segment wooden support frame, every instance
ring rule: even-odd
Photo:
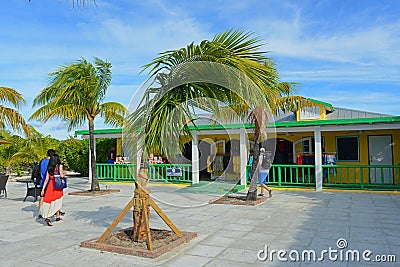
[[[95,243],[103,243],[111,233],[124,217],[130,209],[135,207],[135,204],[141,203],[140,207],[143,211],[146,228],[146,237],[147,249],[152,250],[153,248],[149,224],[149,214],[146,208],[150,205],[167,225],[169,226],[172,231],[180,237],[183,236],[182,232],[177,228],[161,209],[153,200],[147,192],[143,190],[137,182],[135,182],[136,190],[138,190],[140,198],[134,196],[124,208],[121,212],[100,237]]]

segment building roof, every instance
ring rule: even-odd
[[[400,116],[393,116],[385,114],[335,107],[326,102],[308,98],[310,101],[320,105],[323,105],[326,111],[326,116],[325,120],[311,120],[297,121],[297,115],[293,112],[279,112],[274,115],[274,125],[277,129],[282,128],[291,128],[291,130],[302,127],[327,126],[336,126],[355,125],[371,125],[400,123]],[[212,123],[211,113],[206,114],[199,114],[190,127],[191,129],[204,130],[237,129],[244,128],[248,129],[253,128],[253,125],[249,123],[242,123],[239,121],[232,121],[223,125]],[[95,135],[103,137],[111,137],[120,136],[122,133],[122,128],[118,128],[116,129],[102,129],[94,130]],[[75,131],[75,135],[89,135],[89,130],[80,130]]]

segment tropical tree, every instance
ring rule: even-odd
[[[144,141],[144,146],[142,160],[145,164],[146,160],[145,155],[158,151],[164,152],[171,148],[168,139],[183,135],[192,136],[186,119],[196,117],[192,106],[207,107],[213,114],[219,114],[221,106],[216,101],[237,111],[240,116],[247,118],[250,111],[267,102],[273,103],[276,99],[289,94],[293,88],[290,83],[280,84],[279,76],[272,59],[268,57],[266,52],[260,51],[262,44],[258,38],[254,38],[251,33],[230,30],[217,35],[211,40],[205,40],[198,44],[192,43],[185,47],[160,53],[158,57],[143,67],[143,71],[149,70],[150,78],[154,78],[160,87],[154,88],[148,88],[138,109],[128,116],[128,127],[132,127],[133,137],[140,134]],[[198,63],[191,71],[200,74],[209,67],[203,62],[214,63],[219,63],[235,70],[252,81],[255,86],[247,88],[240,88],[235,93],[224,85],[204,82],[191,82],[175,83],[176,80],[185,80],[186,74],[183,65],[193,63]],[[143,222],[136,223],[134,219],[134,232],[133,236],[137,236],[143,227]],[[252,103],[244,101],[240,92],[244,93]],[[231,82],[238,78],[237,74],[232,77],[224,77]],[[142,126],[138,132],[136,126]],[[224,70],[219,74],[224,75]],[[173,149],[177,147],[175,142]]]
[[[18,162],[19,161],[23,162],[36,163],[45,157],[48,149],[57,149],[60,142],[56,139],[52,138],[49,136],[44,136],[31,126],[31,132],[27,139],[22,141],[23,145],[16,153],[12,155],[11,159]]]
[[[126,112],[126,108],[121,104],[117,102],[104,102],[105,97],[112,78],[110,62],[104,61],[96,57],[93,64],[83,58],[73,63],[62,66],[57,70],[49,74],[51,81],[50,85],[42,90],[34,99],[33,106],[41,106],[31,115],[30,120],[34,119],[46,122],[53,118],[60,119],[68,124],[68,130],[74,129],[87,122],[89,129],[91,168],[92,177],[91,190],[100,190],[99,183],[96,171],[96,162],[94,150],[94,121],[97,116],[103,117],[106,124],[113,126],[122,126]]]
[[[25,132],[25,134],[29,134],[30,130],[29,125],[25,121],[21,114],[16,110],[23,104],[25,104],[25,101],[22,95],[15,90],[11,88],[7,87],[0,87],[0,129],[4,130],[8,126],[15,130]]]
[[[163,148],[161,135],[166,125],[173,131],[179,131],[183,130],[184,134],[190,135],[190,131],[187,125],[178,125],[173,121],[166,123],[172,111],[182,103],[188,103],[192,99],[215,99],[233,108],[238,107],[243,110],[247,107],[246,112],[237,112],[247,117],[251,107],[242,101],[241,97],[227,88],[215,84],[199,83],[188,83],[176,86],[165,93],[165,85],[175,73],[176,69],[181,65],[188,62],[212,62],[224,64],[238,70],[251,80],[261,91],[267,102],[272,103],[278,98],[291,93],[292,87],[290,83],[283,83],[279,87],[279,75],[271,58],[267,57],[267,53],[259,50],[262,44],[258,38],[253,38],[251,34],[246,32],[229,30],[215,36],[211,41],[205,40],[198,45],[191,43],[186,47],[161,53],[152,61],[144,66],[143,70],[149,70],[150,77],[155,77],[162,86],[158,88],[151,88],[151,93],[158,93],[161,97],[155,96],[156,102],[149,102],[150,109],[144,105],[130,116],[135,118],[134,122],[144,119],[146,127],[145,134],[145,144],[148,151],[152,151]],[[193,114],[188,105],[183,105],[182,117],[189,117]],[[213,103],[207,103],[214,113],[219,113],[220,108]],[[254,98],[254,104],[259,100]],[[200,107],[202,103],[198,103]]]

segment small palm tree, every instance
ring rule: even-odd
[[[31,126],[31,132],[27,139],[23,141],[23,145],[16,153],[12,155],[11,159],[15,161],[24,161],[29,162],[36,163],[43,159],[46,155],[48,149],[53,149],[57,150],[59,143],[57,139],[52,138],[49,136],[44,136]]]
[[[21,94],[15,90],[11,88],[5,87],[0,87],[0,130],[3,129],[3,130],[8,126],[15,130],[24,132],[28,135],[30,131],[29,125],[25,121],[21,114],[16,110],[23,104],[25,104],[25,101]],[[11,105],[11,107],[5,106],[7,105]]]
[[[103,102],[109,85],[111,81],[111,63],[95,58],[94,64],[82,58],[74,63],[63,66],[54,72],[49,74],[51,79],[51,83],[49,87],[43,89],[34,99],[33,106],[41,106],[31,115],[30,120],[34,119],[46,122],[54,117],[68,123],[68,131],[80,126],[88,121],[90,141],[90,150],[92,178],[91,190],[100,190],[99,183],[96,171],[96,163],[94,151],[94,121],[97,116],[103,117],[106,124],[113,126],[122,126],[127,110],[122,104],[115,102]]]

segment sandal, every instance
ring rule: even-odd
[[[57,220],[55,221],[61,221],[63,219],[60,217],[55,219]]]
[[[259,194],[258,195],[258,196],[263,197],[265,195],[261,193]]]
[[[45,221],[46,222],[48,226],[53,226],[50,220],[51,219],[46,218]]]
[[[269,196],[271,199],[272,195],[272,190],[270,188],[269,192]]]

